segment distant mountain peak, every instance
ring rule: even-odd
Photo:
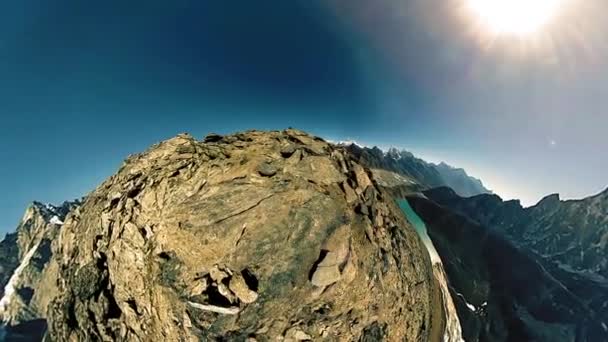
[[[441,167],[443,167],[451,169],[457,169],[464,170],[461,168],[457,168],[453,166],[448,164],[444,161],[442,161],[439,163],[434,165]]]
[[[469,197],[481,194],[492,193],[483,184],[480,180],[469,176],[464,169],[451,166],[446,163],[434,164],[426,161],[417,157],[409,151],[392,147],[385,151],[377,147],[370,148],[351,145],[346,147],[359,159],[359,161],[372,169],[380,169],[393,172],[406,177],[416,182],[418,186],[417,191],[430,189],[443,186],[447,186],[451,188],[460,196]]]
[[[62,221],[69,212],[75,207],[82,203],[82,199],[77,199],[72,201],[64,201],[61,205],[56,205],[49,203],[43,203],[38,201],[34,201],[26,211],[22,223],[26,222],[30,216],[32,216],[34,212],[37,213],[44,218],[45,221],[53,223]]]
[[[554,193],[546,196],[542,199],[541,199],[537,205],[538,206],[542,206],[559,204],[561,201],[560,195],[558,193]]]

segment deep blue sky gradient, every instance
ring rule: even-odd
[[[560,192],[572,197],[587,195],[605,188],[608,144],[605,132],[608,80],[602,36],[601,20],[588,31],[593,60],[580,58],[580,43],[561,46],[558,65],[546,63],[546,55],[515,60],[505,57],[503,46],[487,51],[457,28],[462,27],[437,1],[347,1],[221,0],[131,1],[23,0],[0,3],[0,232],[13,230],[29,201],[59,202],[84,195],[115,171],[126,156],[184,131],[200,137],[211,131],[224,133],[247,129],[280,129],[293,126],[336,140],[355,140],[367,144],[405,147],[433,160],[443,160],[466,167],[506,197],[519,197],[531,203],[547,193]]]

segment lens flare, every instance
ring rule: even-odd
[[[468,7],[479,17],[481,22],[496,34],[503,34],[526,35],[537,31],[544,26],[555,16],[564,0],[468,0]]]

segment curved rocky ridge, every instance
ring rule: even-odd
[[[587,342],[608,340],[608,331],[605,325],[605,318],[588,305],[584,300],[590,297],[590,293],[575,293],[546,267],[531,253],[517,248],[498,233],[428,199],[420,197],[412,197],[408,200],[426,223],[429,234],[443,260],[457,308],[466,341],[542,341],[551,342],[568,341]],[[432,194],[427,193],[429,198],[433,198]]]
[[[88,196],[82,205],[69,214],[53,247],[53,260],[57,263],[59,292],[48,308],[48,339],[53,341],[244,340],[376,340],[435,341],[442,339],[444,326],[440,295],[428,255],[421,242],[392,199],[348,151],[295,129],[281,132],[247,132],[228,136],[210,135],[201,142],[188,135],[182,135],[157,145],[146,152],[130,157],[119,171]]]

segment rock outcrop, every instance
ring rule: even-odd
[[[52,246],[56,241],[66,215],[80,203],[76,202],[66,202],[59,206],[34,202],[26,211],[15,233],[8,234],[0,244],[0,316],[5,327],[1,334],[7,340],[39,340],[45,332],[46,309],[49,303],[58,293],[57,283],[58,273],[58,268],[53,258]]]
[[[182,135],[154,146],[147,152],[130,157],[118,172],[88,196],[82,205],[66,218],[53,252],[58,271],[59,292],[48,309],[49,339],[56,341],[131,341],[266,340],[427,341],[433,336],[442,336],[442,311],[435,308],[438,291],[429,257],[420,240],[393,200],[371,177],[371,172],[359,164],[347,150],[296,130],[280,132],[248,132],[227,136],[211,135],[201,142],[188,135]]]

